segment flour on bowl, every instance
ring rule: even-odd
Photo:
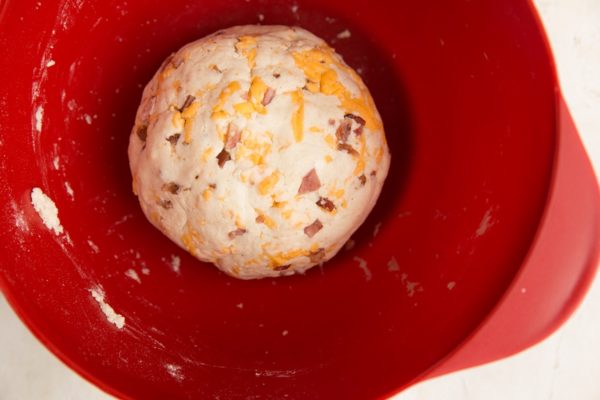
[[[48,197],[40,188],[36,187],[31,191],[31,202],[34,208],[42,220],[44,224],[48,229],[53,230],[56,235],[63,233],[63,228],[58,217],[58,210],[53,200]]]
[[[170,265],[172,269],[176,274],[180,274],[181,273],[180,269],[181,265],[181,261],[180,257],[176,255],[172,255]]]
[[[367,261],[359,257],[354,256],[353,260],[359,263],[358,265],[363,271],[365,275],[365,280],[369,282],[372,278],[372,274],[369,268],[368,267]]]
[[[119,329],[123,328],[125,324],[125,317],[115,312],[115,310],[108,304],[104,301],[105,297],[104,290],[99,286],[95,288],[89,289],[89,292],[99,305],[101,310],[105,315],[108,321],[113,324]]]
[[[182,367],[178,365],[172,364],[164,364],[165,368],[170,375],[176,380],[181,382],[184,378],[184,376],[182,372]]]
[[[141,280],[137,272],[133,269],[127,269],[129,270],[125,271],[125,275],[135,281],[141,284]]]
[[[398,271],[400,270],[399,265],[395,257],[393,256],[387,264],[388,270],[388,271],[395,272],[393,271]]]
[[[69,182],[67,181],[65,181],[65,189],[67,193],[71,198],[72,200],[74,197],[74,192]]]
[[[335,36],[339,39],[347,39],[351,37],[351,33],[348,29],[344,29],[346,30],[340,32]]]
[[[44,109],[41,105],[37,107],[34,118],[35,118],[35,130],[39,133],[41,133],[42,129],[42,125],[43,119]]]
[[[89,246],[92,250],[95,253],[99,253],[99,248],[92,240],[88,239],[87,242]]]

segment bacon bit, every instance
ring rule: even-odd
[[[325,258],[326,254],[325,250],[324,248],[320,248],[316,251],[314,251],[310,253],[308,257],[312,263],[319,263]]]
[[[192,95],[188,95],[185,100],[182,106],[179,110],[182,112],[187,108],[195,101],[195,97]]]
[[[217,65],[213,64],[211,64],[210,67],[210,69],[218,73],[222,73],[222,71]]]
[[[289,264],[285,265],[283,265],[274,267],[273,270],[278,271],[284,271],[290,268],[292,266]]]
[[[318,176],[315,169],[313,167],[303,178],[301,184],[298,190],[298,194],[302,194],[314,191],[320,188],[321,184]]]
[[[168,56],[166,60],[164,62],[161,68],[161,72],[162,72],[166,71],[169,66],[170,66],[176,69],[183,63],[183,62],[182,58],[176,61],[174,60],[175,56],[175,53],[172,53],[172,54]]]
[[[217,185],[213,183],[212,183],[208,185],[208,187],[214,190],[215,188],[216,190]]]
[[[271,103],[276,93],[275,90],[269,87],[265,92],[263,99],[261,103],[264,106],[266,106]]]
[[[319,219],[316,219],[313,223],[309,225],[304,228],[304,233],[310,238],[311,238],[323,228],[323,225]]]
[[[163,63],[160,69],[162,71],[160,72],[164,72],[167,69],[170,64],[171,66],[175,55],[175,53],[171,53]]]
[[[351,130],[351,123],[348,119],[344,119],[340,124],[336,131],[336,137],[338,140],[338,142],[346,142],[350,134]]]
[[[159,205],[165,209],[172,209],[173,207],[173,205],[171,201],[169,200],[161,200],[159,203]]]
[[[256,223],[264,223],[265,221],[264,215],[260,214],[262,215],[258,215],[255,220]]]
[[[227,161],[231,160],[231,157],[229,153],[224,149],[217,155],[218,165],[221,169]]]
[[[351,155],[354,156],[359,156],[359,153],[350,145],[346,143],[338,143],[337,148],[337,150],[344,151],[345,151]]]
[[[148,126],[146,125],[142,125],[137,128],[136,133],[137,135],[140,139],[141,140],[145,142],[147,138],[147,132]]]
[[[353,132],[358,136],[362,135],[364,128],[364,126],[362,125],[358,125],[360,126],[356,128]]]
[[[281,74],[279,73],[273,73],[273,77],[277,79],[280,78]]]
[[[366,125],[366,121],[361,117],[353,114],[347,113],[349,114],[345,114],[344,117],[346,119],[351,119],[355,121],[357,123],[362,126],[364,126]]]
[[[371,170],[370,176],[376,176],[376,174],[377,174],[375,170],[373,170],[372,172]]]
[[[363,174],[358,178],[361,184],[361,186],[364,186],[366,183],[366,176]]]
[[[329,212],[333,212],[336,208],[333,202],[327,198],[321,197],[320,197],[318,201],[317,200],[316,205],[325,210]]]
[[[227,137],[225,145],[225,149],[229,150],[235,148],[235,147],[240,140],[241,136],[241,131],[235,127],[231,122],[228,126],[228,128]]]
[[[171,182],[163,185],[162,188],[163,191],[167,191],[173,194],[178,194],[178,191],[179,193],[181,187],[177,184],[175,182]]]
[[[333,119],[329,119],[328,121],[329,125],[333,126],[334,124],[335,126],[335,120]]]
[[[246,233],[247,231],[248,230],[241,228],[239,228],[235,230],[228,233],[228,235],[229,239],[233,240],[235,237],[240,236]]]
[[[182,135],[178,133],[170,136],[166,139],[172,146],[175,146],[178,142],[178,141],[181,136]]]

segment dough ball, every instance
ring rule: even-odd
[[[145,88],[130,139],[129,156],[134,188],[144,212],[150,222],[172,240],[200,260],[210,262],[229,275],[243,279],[274,277],[302,272],[333,257],[365,219],[375,203],[388,172],[390,157],[381,120],[368,90],[360,78],[323,40],[300,28],[280,26],[239,26],[223,30],[187,45],[168,58]]]

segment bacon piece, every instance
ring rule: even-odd
[[[304,228],[304,233],[310,238],[311,238],[323,228],[323,225],[319,219],[316,219],[314,222]]]
[[[361,186],[364,186],[366,183],[366,176],[363,174],[358,178],[361,184]]]
[[[217,155],[218,165],[221,169],[227,161],[231,160],[231,157],[229,153],[224,149]]]
[[[148,126],[146,125],[142,125],[137,128],[136,133],[137,135],[140,139],[141,140],[145,142],[147,138],[147,132]]]
[[[359,156],[359,153],[350,145],[346,143],[338,143],[337,148],[337,150],[344,151],[345,151],[351,155],[354,156]]]
[[[360,125],[363,126],[367,123],[366,122],[362,117],[352,114],[348,113],[349,114],[345,114],[344,117],[346,119],[351,119],[353,120]]]
[[[169,200],[161,200],[159,203],[159,205],[165,209],[172,209],[173,207],[173,205],[171,201]]]
[[[241,131],[231,124],[229,124],[228,127],[227,137],[225,145],[225,149],[229,150],[235,148],[235,147],[240,140],[241,136]]]
[[[325,210],[329,212],[333,212],[336,208],[333,202],[327,198],[321,197],[320,197],[318,201],[317,200],[316,205]]]
[[[167,191],[173,194],[177,194],[180,190],[180,186],[174,182],[170,182],[163,185],[162,188],[163,191]]]
[[[192,95],[188,95],[185,100],[181,108],[180,107],[180,112],[182,112],[187,108],[195,101],[195,97]]]
[[[266,90],[261,103],[264,106],[266,106],[271,103],[276,93],[275,90],[269,87],[267,90]]]
[[[182,134],[176,133],[178,134],[174,134],[168,137],[167,138],[166,140],[173,146],[175,146],[177,143],[181,135]]]
[[[276,271],[284,271],[290,268],[292,266],[289,264],[285,265],[283,265],[274,267],[273,269]]]
[[[347,119],[344,119],[340,124],[337,129],[336,132],[336,137],[339,143],[340,142],[345,143],[347,140],[351,132],[351,121]]]
[[[228,235],[229,239],[233,240],[235,237],[240,236],[246,233],[247,231],[247,230],[242,228],[238,228],[238,229],[232,231],[228,233]]]
[[[320,188],[321,184],[318,176],[315,169],[313,167],[303,178],[301,184],[298,190],[298,194],[302,194],[314,191]]]
[[[324,248],[320,248],[316,251],[314,251],[309,254],[309,258],[311,262],[315,263],[319,263],[325,258],[326,254],[325,250]]]

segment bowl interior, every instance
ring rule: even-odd
[[[527,1],[445,1],[432,7],[426,2],[365,2],[342,0],[289,2],[278,0],[129,1],[118,4],[80,0],[57,2],[4,1],[0,13],[0,45],[7,51],[0,63],[0,74],[9,79],[0,96],[0,161],[2,237],[0,285],[23,319],[56,354],[85,376],[113,393],[139,398],[363,398],[388,394],[408,384],[458,346],[491,310],[517,272],[535,232],[546,197],[555,146],[554,77],[539,28]],[[143,87],[166,56],[182,45],[226,26],[260,23],[299,25],[326,39],[362,76],[371,90],[384,121],[393,159],[390,174],[375,210],[353,238],[354,244],[324,265],[302,276],[239,282],[197,261],[166,239],[145,220],[132,193],[126,151],[129,134]],[[56,202],[65,233],[57,236],[45,228],[29,201],[32,187],[39,187]],[[113,310],[126,318],[123,330],[110,323],[89,290],[101,290]],[[348,28],[351,38],[336,37]],[[135,270],[140,282],[130,277]]]

